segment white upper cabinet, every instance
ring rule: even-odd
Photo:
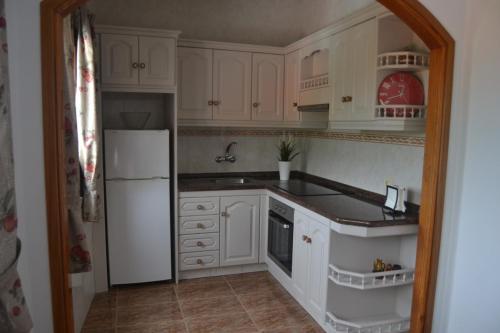
[[[140,61],[139,66],[140,70],[139,81],[140,85],[161,86],[173,86],[175,83],[175,63],[176,41],[171,38],[147,37],[141,36],[139,39],[139,57]]]
[[[333,84],[333,94],[330,121],[368,121],[374,119],[374,105],[376,70],[376,19],[365,22],[332,37],[331,50],[332,57],[331,66],[331,73]]]
[[[101,37],[101,52],[102,82],[103,86],[108,84],[129,85],[137,85],[139,81],[139,73],[138,69],[139,65],[139,60],[138,37],[134,36],[109,34],[103,34]]]
[[[284,57],[280,55],[264,54],[255,52],[252,56],[252,120],[271,121],[283,121],[283,91],[284,69]]]
[[[143,29],[136,29],[119,27],[101,26],[96,28],[100,34],[102,85],[103,91],[145,92],[170,92],[175,90],[176,79],[176,48],[178,32]]]
[[[285,74],[284,107],[284,121],[300,121],[300,114],[297,109],[298,105],[299,93],[300,71],[300,54],[299,50],[298,50],[285,56]]]
[[[251,120],[251,92],[252,58],[251,53],[246,52],[232,51],[215,50],[213,56],[213,102],[214,106],[213,119],[218,120]]]
[[[178,84],[179,88],[178,99],[178,119],[212,119],[213,115],[212,82],[212,73],[213,51],[209,49],[178,47]]]
[[[259,257],[259,250],[260,200],[260,196],[234,196],[230,197],[222,197],[220,202],[221,206],[220,233],[220,265],[225,266],[249,264],[253,264],[258,263]]]

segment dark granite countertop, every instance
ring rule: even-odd
[[[298,179],[341,192],[341,194],[314,196],[297,196],[276,187],[280,184],[278,172],[256,172],[254,173],[216,173],[194,174],[183,174],[179,175],[178,187],[180,192],[236,190],[261,189],[266,189],[340,224],[344,224],[367,227],[382,227],[399,225],[418,224],[418,205],[407,203],[408,211],[404,214],[395,214],[383,208],[384,196],[376,193],[360,189],[344,184],[300,172],[292,172],[291,179]],[[214,178],[236,177],[247,178],[250,182],[242,184],[215,184]]]

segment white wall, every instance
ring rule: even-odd
[[[19,269],[28,305],[35,325],[34,332],[41,333],[52,332],[53,328],[52,322],[51,299],[48,257],[47,230],[44,181],[42,114],[41,88],[39,0],[7,0],[6,9],[9,49],[9,66],[14,149],[16,193],[19,223],[18,234],[23,243],[22,251],[19,264]]]

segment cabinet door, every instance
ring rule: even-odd
[[[139,81],[138,57],[139,53],[138,48],[138,39],[136,36],[132,36],[108,34],[101,34],[101,61],[102,81],[103,85],[109,84],[128,85],[137,85]]]
[[[375,20],[371,20],[353,28],[350,34],[352,43],[352,48],[351,56],[354,64],[353,68],[352,93],[351,120],[374,120],[376,68],[376,59],[377,55],[376,48],[376,24]]]
[[[278,121],[283,120],[283,101],[284,61],[284,57],[280,55],[262,54],[253,53],[252,58],[252,120],[259,120]]]
[[[316,221],[312,219],[309,219],[309,236],[312,241],[308,244],[310,249],[309,268],[308,287],[306,307],[313,316],[319,321],[325,319],[326,300],[328,268],[329,260],[329,235],[330,233],[329,226]]]
[[[329,120],[350,121],[355,121],[372,120],[374,116],[376,67],[376,24],[375,20],[371,20],[341,33],[333,37],[331,46],[332,58],[332,75],[334,87],[332,115]],[[351,99],[346,102],[345,98]]]
[[[300,121],[300,114],[297,108],[299,96],[300,74],[300,54],[298,50],[285,56],[285,82],[284,115],[284,121]]]
[[[178,84],[179,88],[178,97],[178,115],[179,119],[212,119],[212,62],[212,58],[213,51],[208,49],[178,47]]]
[[[308,236],[308,217],[296,211],[295,212],[294,223],[293,246],[292,269],[292,294],[297,300],[303,304],[306,301],[309,275],[309,246],[303,238]]]
[[[247,52],[242,52],[215,50],[213,56],[213,88],[214,114],[213,118],[217,120],[251,120],[251,67],[252,65],[251,54]]]
[[[175,84],[176,43],[175,39],[170,38],[150,37],[141,36],[139,39],[140,75],[139,81],[141,85],[152,86],[174,86]]]
[[[330,120],[350,120],[352,107],[352,103],[347,103],[342,99],[348,96],[352,96],[353,62],[351,57],[352,43],[350,36],[349,31],[344,31],[332,37],[331,50],[331,64],[332,68],[331,73],[333,88],[332,104]]]
[[[226,266],[258,263],[259,237],[259,227],[260,217],[259,212],[260,200],[260,196],[235,196],[233,197],[221,197],[220,243],[220,254],[221,258],[220,262],[221,266]]]

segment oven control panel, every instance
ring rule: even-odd
[[[294,217],[294,209],[291,207],[271,197],[270,199],[269,197],[269,208],[270,212],[272,212],[293,223]]]

